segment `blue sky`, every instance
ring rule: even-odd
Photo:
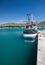
[[[21,20],[27,20],[27,15],[25,14],[29,13],[33,15],[33,19],[38,21],[43,20],[45,20],[45,0],[0,0],[0,22],[11,22]]]

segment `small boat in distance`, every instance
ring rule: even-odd
[[[32,23],[30,25],[31,20],[30,22],[30,15],[28,13],[28,22],[26,24],[25,29],[23,33],[23,37],[26,38],[30,38],[35,39],[37,36],[37,26],[36,25]]]

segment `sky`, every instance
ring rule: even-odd
[[[27,14],[29,13],[33,16],[33,20],[40,21],[44,20],[43,21],[45,20],[45,0],[0,0],[0,23],[3,22],[14,22],[22,20],[27,20],[28,19]]]

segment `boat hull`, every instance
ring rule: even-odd
[[[36,38],[37,34],[38,33],[34,34],[23,34],[23,37],[26,38],[34,38],[32,39]]]

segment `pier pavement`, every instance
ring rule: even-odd
[[[40,31],[38,35],[38,43],[37,56],[37,65],[45,65],[45,31]]]

